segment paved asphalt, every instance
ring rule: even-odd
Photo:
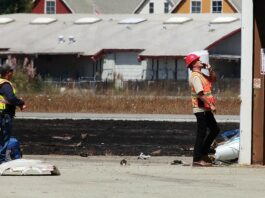
[[[260,166],[240,166],[236,164],[230,166],[201,168],[189,166],[175,165],[169,164],[175,160],[182,160],[186,163],[191,164],[192,157],[167,156],[159,157],[151,157],[146,160],[137,159],[137,156],[87,156],[89,157],[54,155],[29,155],[23,157],[26,159],[40,159],[57,166],[62,175],[58,176],[4,176],[0,177],[1,189],[1,197],[6,198],[37,198],[41,197],[62,198],[125,198],[159,198],[163,197],[170,198],[206,198],[210,197],[219,198],[236,198],[265,197],[265,168]],[[195,117],[192,115],[157,115],[143,114],[139,115],[131,114],[99,114],[77,113],[33,113],[19,112],[16,118],[23,119],[80,119],[103,120],[138,120],[195,122]],[[239,116],[222,116],[216,115],[217,122],[235,122],[239,123]],[[121,167],[120,162],[125,157],[127,161],[127,165]]]
[[[0,176],[1,190],[1,197],[6,198],[99,198],[177,198],[175,197],[184,198],[250,198],[250,197],[259,198],[265,197],[265,167],[247,167],[235,165],[224,167],[214,167],[202,168],[178,165],[169,165],[175,159],[183,160],[189,164],[192,158],[176,157],[152,157],[146,160],[137,160],[137,156],[133,156],[126,159],[128,163],[124,166],[120,166],[120,160],[126,157],[114,156],[91,156],[87,157],[69,156],[45,156],[23,156],[27,159],[41,159],[49,163],[56,165],[61,172],[61,176]]]

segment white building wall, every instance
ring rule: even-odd
[[[118,52],[120,53],[115,53],[115,73],[117,74],[121,74],[124,80],[142,80],[143,72],[143,67],[137,58],[139,53],[137,52]]]
[[[112,53],[106,54],[104,58],[103,65],[102,80],[111,79],[113,79],[114,75],[118,75],[122,76],[123,80],[142,80],[144,72],[144,68],[141,62],[139,62],[137,58],[139,53],[137,52],[115,52],[117,53]]]
[[[164,13],[164,3],[167,2],[169,3],[169,14],[174,5],[169,1],[167,0],[149,0],[144,6],[138,13],[139,14],[149,14],[149,3],[152,2],[154,3],[154,14],[160,14]]]
[[[111,79],[113,79],[113,73],[115,69],[114,54],[115,53],[107,53],[109,54],[105,54],[102,65],[102,73],[101,78],[103,81]]]
[[[187,71],[184,60],[180,59],[175,61],[175,58],[148,58],[139,62],[137,58],[139,54],[138,52],[117,52],[113,53],[105,54],[103,62],[102,80],[112,80],[114,77],[114,75],[122,76],[123,80],[127,81],[128,80],[176,80],[176,78],[179,80],[183,80],[187,79]]]

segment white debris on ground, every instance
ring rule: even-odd
[[[223,144],[216,147],[215,160],[223,161],[227,161],[237,159],[239,156],[239,149],[240,137],[236,137],[228,141]]]
[[[137,159],[141,159],[145,160],[150,158],[151,156],[150,155],[146,155],[141,152]]]
[[[236,162],[239,157],[239,151],[240,137],[240,133],[239,129],[234,129],[236,130],[231,130],[223,132],[221,135],[223,142],[219,143],[219,144],[215,149],[215,155],[214,153],[215,162],[227,162],[231,164],[232,163]]]
[[[40,160],[24,159],[18,159],[10,161],[1,164],[0,167],[0,174],[1,176],[12,175],[20,176],[33,175],[60,175],[60,173],[57,167],[51,164],[44,162]]]

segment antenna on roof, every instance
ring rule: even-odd
[[[64,43],[65,41],[64,37],[65,36],[61,35],[59,36],[58,37],[58,43]]]
[[[68,37],[69,43],[73,43],[77,41],[75,40],[74,36],[70,36]]]

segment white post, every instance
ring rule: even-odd
[[[241,51],[241,101],[242,99],[240,114],[240,147],[239,164],[247,164],[247,165],[251,164],[251,159],[252,151],[251,153],[252,141],[252,90],[253,56],[253,0],[243,0],[242,3],[242,22]]]

